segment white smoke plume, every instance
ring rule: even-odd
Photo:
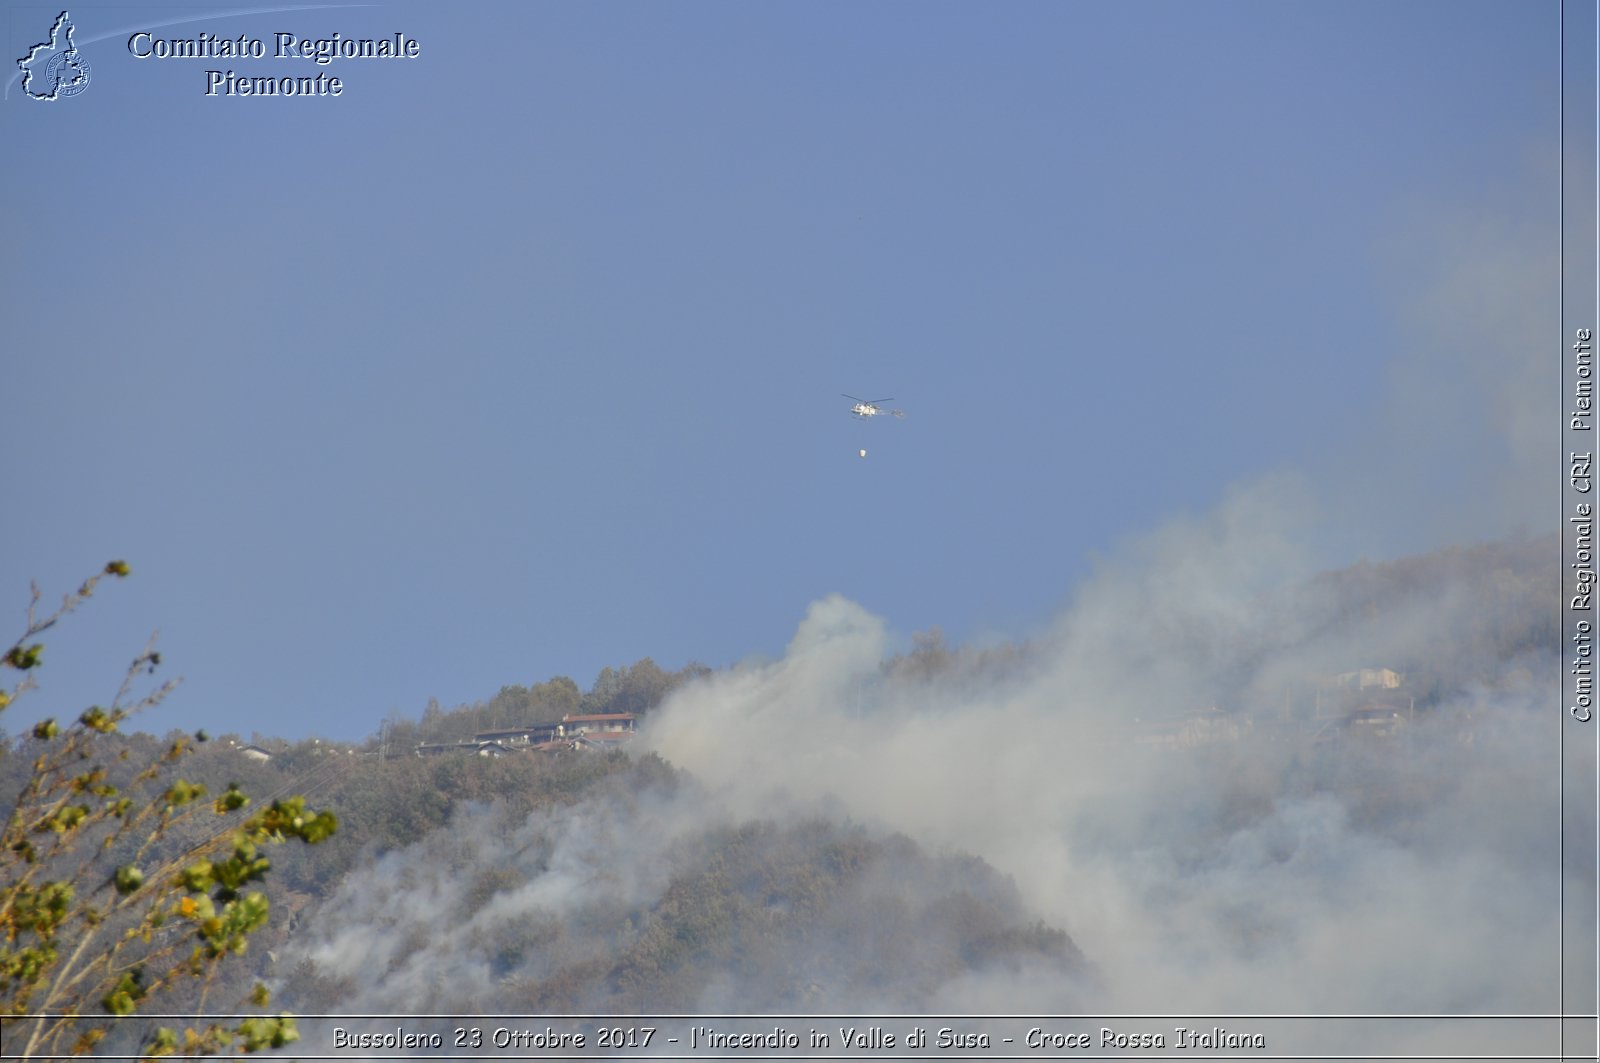
[[[1192,551],[1182,589],[1156,616],[1131,605],[1155,597],[1148,571],[1108,572],[1084,597],[1029,678],[982,698],[948,695],[935,684],[878,684],[838,663],[867,661],[884,636],[878,619],[838,597],[815,605],[782,662],[708,680],[671,701],[646,736],[652,747],[705,783],[720,805],[762,815],[808,803],[834,809],[933,846],[971,851],[1014,878],[1031,910],[1068,931],[1096,968],[1101,989],[1073,1009],[1110,1012],[1503,1011],[1547,1005],[1554,991],[1560,855],[1552,727],[1540,727],[1549,673],[1510,676],[1476,708],[1493,715],[1493,727],[1468,746],[1464,704],[1437,705],[1394,746],[1338,746],[1339,767],[1294,763],[1308,752],[1261,732],[1189,751],[1145,748],[1129,738],[1148,722],[1207,705],[1206,693],[1227,686],[1216,645],[1275,619],[1252,614],[1227,555],[1199,564]],[[1445,600],[1336,647],[1349,667],[1381,663],[1404,642],[1448,637],[1452,609],[1493,604]],[[1310,678],[1333,670],[1322,646],[1283,650],[1267,671]],[[1062,1007],[1058,986],[1005,987],[1006,1007]],[[1234,556],[1255,556],[1262,525],[1252,519]],[[1361,786],[1381,788],[1374,810],[1361,801]]]

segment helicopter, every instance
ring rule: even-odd
[[[904,418],[904,412],[898,409],[888,410],[881,408],[881,404],[894,401],[890,398],[869,401],[865,401],[844,393],[843,397],[851,399],[854,404],[851,408],[850,412],[858,417],[867,418],[883,414],[889,414],[897,418]]]

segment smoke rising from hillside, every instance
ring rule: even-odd
[[[1191,750],[1150,749],[1130,742],[1118,730],[1194,704],[1192,691],[1223,683],[1201,641],[1164,640],[1161,651],[1128,663],[1104,651],[1122,639],[1138,645],[1152,634],[1114,615],[1075,614],[1039,674],[982,702],[945,701],[937,684],[875,686],[857,713],[858,684],[821,663],[850,656],[837,642],[876,644],[880,623],[852,603],[834,598],[815,606],[786,658],[753,674],[714,678],[669,704],[647,737],[656,749],[706,782],[719,804],[760,815],[810,800],[933,845],[971,850],[1014,878],[1031,909],[1068,930],[1096,968],[1101,990],[1063,1001],[1057,986],[1008,986],[994,997],[1006,1007],[1110,1011],[1401,1011],[1539,1009],[1553,993],[1559,856],[1551,730],[1536,709],[1548,684],[1530,677],[1505,681],[1484,706],[1497,721],[1480,746],[1461,745],[1460,705],[1439,706],[1407,736],[1408,749],[1343,747],[1339,767],[1294,764],[1295,752],[1262,736]],[[1311,647],[1296,655],[1305,675],[1319,674],[1327,664]],[[1370,808],[1360,799],[1363,786],[1385,788]],[[1201,631],[1213,616],[1188,614]]]
[[[1262,543],[1261,494],[1239,497],[1251,519],[1224,514],[1188,527],[1189,558],[1163,583],[1142,563],[1108,567],[1022,668],[980,684],[959,652],[923,674],[881,669],[889,638],[883,621],[841,596],[815,603],[782,659],[721,672],[682,690],[654,714],[639,743],[689,771],[692,782],[664,788],[615,787],[574,807],[517,821],[482,808],[358,875],[325,906],[286,966],[307,958],[336,986],[339,1009],[362,1012],[592,1010],[1306,1013],[1547,1011],[1555,993],[1560,862],[1553,721],[1545,710],[1553,661],[1536,651],[1502,659],[1385,740],[1283,741],[1274,724],[1312,709],[1307,677],[1431,653],[1472,638],[1486,611],[1545,596],[1537,584],[1507,604],[1493,600],[1497,572],[1526,571],[1522,550],[1508,546],[1466,559],[1489,578],[1401,592],[1382,614],[1337,622],[1343,591],[1327,583],[1297,582],[1295,595],[1232,592],[1240,555],[1274,555],[1290,566],[1292,547]],[[694,909],[701,888],[757,898],[755,919],[772,920],[770,955],[709,955],[690,983],[651,981],[654,925]],[[807,890],[784,870],[841,844],[840,828],[803,824],[855,822],[869,839],[903,834],[929,854],[975,854],[1014,883],[1014,891],[902,854],[829,894],[829,912],[797,920],[788,911]],[[1255,723],[1229,740],[1168,749],[1137,741],[1168,718],[1230,692]],[[940,966],[993,931],[996,911],[1065,930],[1080,953],[1043,948],[994,963]],[[859,970],[888,946],[867,934],[896,912],[916,931],[889,980]],[[975,896],[991,929],[963,937],[944,920]],[[751,859],[728,857],[728,836],[766,822]],[[1158,587],[1184,589],[1156,619],[1134,606]],[[1149,547],[1178,548],[1165,533]]]
[[[330,901],[301,954],[347,987],[340,1006],[361,1010],[480,1008],[515,984],[611,963],[643,933],[640,913],[674,904],[674,882],[705,832],[759,820],[792,825],[816,817],[859,824],[876,838],[898,831],[932,854],[973,853],[1014,882],[1016,916],[1066,930],[1083,958],[991,965],[943,979],[885,984],[841,1000],[842,968],[808,973],[738,957],[774,980],[723,978],[693,988],[692,1007],[797,1011],[838,1007],[1025,1013],[1458,1013],[1556,1010],[1561,877],[1557,714],[1549,706],[1559,672],[1554,548],[1536,541],[1324,579],[1351,545],[1392,542],[1395,529],[1450,529],[1432,543],[1486,539],[1518,526],[1543,529],[1526,490],[1535,427],[1528,318],[1481,294],[1496,275],[1522,278],[1544,260],[1536,250],[1498,248],[1435,288],[1476,351],[1449,379],[1458,409],[1499,411],[1444,435],[1424,392],[1448,360],[1441,347],[1415,351],[1398,372],[1389,427],[1345,443],[1345,467],[1274,475],[1235,490],[1213,511],[1141,535],[1101,567],[1019,665],[997,676],[956,652],[917,673],[883,667],[895,642],[881,617],[837,594],[813,603],[781,659],[743,665],[684,687],[653,714],[636,745],[687,771],[695,782],[672,793],[623,793],[509,826],[482,814],[380,861],[375,876]],[[1349,729],[1310,741],[1328,675],[1385,666],[1408,673],[1406,720],[1395,735],[1365,741]],[[946,868],[908,862],[901,884],[850,894],[863,912],[937,896]],[[1223,738],[1171,748],[1140,741],[1183,726],[1184,715],[1211,708]],[[817,924],[829,947],[849,949],[851,919]],[[1475,473],[1454,463],[1459,454],[1486,456]],[[1496,655],[1507,631],[1536,633]]]

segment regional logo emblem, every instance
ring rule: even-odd
[[[88,87],[91,69],[73,43],[74,25],[65,9],[55,21],[47,41],[33,46],[25,56],[16,61],[22,73],[21,88],[30,98],[47,102],[80,94]]]

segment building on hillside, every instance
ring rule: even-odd
[[[459,741],[446,743],[419,743],[414,750],[416,756],[423,757],[455,752],[464,752],[476,750],[478,743],[469,741]]]
[[[566,736],[576,736],[609,733],[622,733],[631,734],[635,732],[637,717],[632,713],[610,713],[606,714],[567,714],[562,717],[560,734]]]
[[[1321,731],[1329,721],[1344,721],[1354,713],[1374,705],[1391,705],[1408,714],[1413,700],[1407,690],[1404,674],[1382,667],[1357,669],[1321,678],[1317,683],[1311,723]]]
[[[1414,700],[1394,693],[1382,692],[1341,706],[1331,706],[1314,720],[1313,743],[1326,743],[1339,738],[1361,740],[1390,738],[1400,733],[1412,720],[1414,713]]]
[[[555,723],[534,723],[515,728],[499,729],[479,732],[474,735],[474,741],[478,743],[495,742],[512,747],[523,747],[540,744],[560,735],[561,724]]]
[[[618,748],[635,736],[633,731],[604,731],[583,734],[571,741],[572,747],[579,750],[597,751]]]
[[[1341,673],[1334,677],[1335,685],[1342,688],[1360,690],[1377,689],[1397,689],[1403,684],[1403,675],[1387,668],[1362,668],[1362,669]]]
[[[586,748],[612,748],[635,734],[637,715],[630,713],[604,714],[567,714],[560,721],[528,724],[518,727],[489,730],[476,733],[471,740],[446,743],[420,743],[415,750],[417,756],[428,756],[451,752],[474,752],[482,756],[497,756],[520,752],[560,752]],[[580,744],[583,739],[592,740],[586,745]]]

